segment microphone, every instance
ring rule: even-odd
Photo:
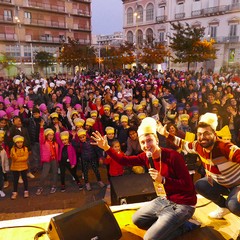
[[[152,169],[153,167],[155,170],[155,166],[152,158],[152,153],[150,152],[146,152],[147,157],[149,161],[149,163]]]

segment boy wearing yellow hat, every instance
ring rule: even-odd
[[[101,133],[103,135],[104,133],[102,124],[99,117],[98,118],[98,114],[97,110],[92,110],[90,113],[91,118],[94,120],[94,125],[93,123],[92,129],[93,131],[97,131]]]
[[[126,143],[127,143],[128,134],[128,130],[130,126],[129,126],[128,122],[129,120],[127,115],[122,115],[120,119],[120,126],[116,129],[118,130],[117,133],[117,138],[119,141],[121,145],[121,149],[124,153],[126,151],[127,147]]]
[[[87,131],[83,129],[79,129],[81,130],[78,130],[77,135],[79,139],[79,141],[78,141],[74,139],[73,142],[74,146],[76,146],[81,158],[82,164],[82,169],[85,183],[85,187],[87,191],[91,191],[92,189],[91,185],[89,181],[89,172],[90,166],[91,166],[95,175],[97,180],[97,184],[102,188],[106,185],[101,181],[101,178],[100,173],[98,168],[99,166],[99,159],[103,156],[101,150],[95,146],[91,145],[90,140],[90,139],[87,134]]]
[[[20,176],[22,177],[24,186],[24,198],[29,198],[28,185],[27,173],[28,169],[28,161],[29,153],[28,149],[24,144],[24,137],[20,135],[15,135],[13,138],[14,145],[11,149],[10,152],[10,156],[12,161],[11,166],[11,170],[13,174],[13,190],[11,198],[13,200],[17,198],[18,192],[18,181]]]

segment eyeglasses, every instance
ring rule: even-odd
[[[214,134],[214,133],[207,131],[203,132],[204,133],[198,132],[197,134],[197,138],[204,137],[208,138],[209,137]]]

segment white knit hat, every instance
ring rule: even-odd
[[[155,119],[151,117],[147,117],[143,119],[139,127],[137,132],[139,137],[144,134],[152,134],[150,133],[156,134],[157,130],[157,123]]]
[[[218,118],[216,114],[214,113],[208,113],[208,112],[200,116],[199,124],[200,122],[205,123],[209,125],[210,125],[213,130],[216,130],[218,123]]]

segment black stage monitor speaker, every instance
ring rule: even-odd
[[[52,218],[51,218],[48,229],[48,237],[52,240],[117,240],[121,238],[122,234],[118,224],[112,212],[108,206],[103,200],[94,202],[83,207],[75,209]]]
[[[148,201],[149,201],[157,197],[153,183],[153,181],[149,174],[149,173],[140,174],[136,174],[132,173],[132,174],[115,177],[111,177],[110,181],[111,183],[111,204],[114,205],[133,203]]]

